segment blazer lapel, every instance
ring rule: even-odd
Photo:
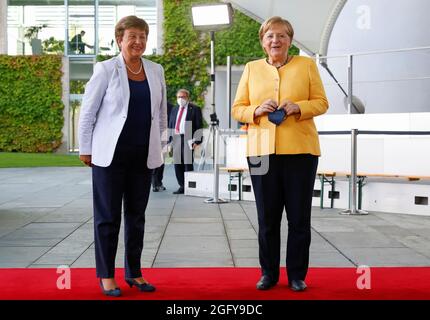
[[[154,100],[155,102],[154,94],[154,90],[151,90],[152,85],[156,79],[154,79],[155,75],[155,71],[154,73],[152,69],[151,71],[151,66],[147,63],[145,59],[141,58],[144,68],[147,81],[148,81],[148,85],[150,89],[151,105],[151,114],[152,120],[154,117]]]
[[[116,67],[118,71],[118,72],[122,94],[123,107],[126,111],[126,115],[128,112],[128,108],[130,95],[128,79],[126,67],[124,59],[121,53],[117,56]]]
[[[188,105],[186,119],[186,121],[188,121],[192,120],[192,111],[193,113],[192,107],[189,103]]]
[[[179,108],[178,106],[174,106],[171,112],[170,122],[171,124],[170,128],[174,129],[176,124],[176,120]]]

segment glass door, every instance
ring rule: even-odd
[[[98,0],[65,0],[66,12],[66,39],[68,39],[66,47],[66,55],[69,56],[76,57],[93,56],[98,54],[97,24]]]

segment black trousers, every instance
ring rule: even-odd
[[[189,150],[189,146],[185,144],[184,135],[178,135],[174,137],[173,143],[174,153],[174,163],[175,173],[178,183],[183,189],[184,185],[184,173],[188,171],[193,171],[194,169],[193,163],[194,159],[194,150]],[[180,146],[180,150],[178,149]],[[187,154],[184,153],[187,152]]]
[[[124,146],[117,146],[111,165],[107,167],[92,166],[93,181],[93,195],[94,217],[96,272],[98,278],[113,278],[115,271],[115,259],[121,222],[121,208],[123,203],[124,210],[125,273],[127,277],[136,278],[141,276],[141,255],[143,247],[145,220],[145,212],[147,205],[150,191],[151,179],[151,170],[147,168],[148,147]]]
[[[163,185],[162,182],[164,171],[164,165],[163,163],[160,167],[153,169],[152,174],[152,186],[153,188],[162,186]]]
[[[259,228],[258,236],[259,246],[259,258],[263,276],[267,275],[276,281],[279,279],[281,238],[280,240],[282,215],[285,207],[288,223],[288,233],[286,261],[288,280],[305,280],[309,263],[309,250],[311,239],[311,211],[313,190],[318,162],[318,157],[308,154],[300,154],[298,155],[273,155],[260,157],[261,162],[268,161],[268,171],[264,174],[255,174],[255,170],[259,165],[256,157],[249,157],[248,160],[257,208]]]

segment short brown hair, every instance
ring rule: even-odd
[[[133,15],[132,15],[121,18],[118,22],[115,27],[115,37],[117,41],[123,37],[125,30],[132,28],[136,28],[144,31],[147,37],[149,33],[149,27],[146,21]]]
[[[259,34],[260,42],[262,42],[264,34],[274,25],[282,25],[286,28],[287,34],[290,38],[290,40],[292,40],[294,35],[294,30],[290,22],[289,21],[278,16],[274,16],[270,18],[269,18],[263,22],[259,30]]]

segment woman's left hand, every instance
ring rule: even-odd
[[[296,104],[291,101],[287,100],[281,104],[279,108],[284,108],[285,111],[287,116],[289,116],[295,114],[300,114],[301,112],[300,107]]]

